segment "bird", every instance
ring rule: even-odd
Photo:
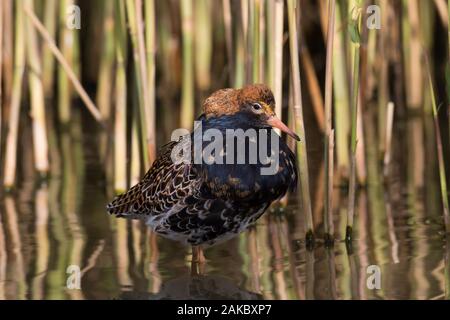
[[[162,147],[151,167],[139,182],[107,205],[107,212],[116,217],[146,220],[146,224],[158,235],[192,246],[192,263],[205,263],[203,249],[228,240],[246,230],[257,221],[273,202],[280,199],[288,192],[296,189],[298,177],[295,155],[284,141],[273,129],[278,129],[299,141],[299,136],[276,116],[274,95],[266,84],[251,84],[239,89],[225,88],[212,93],[203,103],[203,113],[196,119],[205,134],[210,128],[216,133],[226,134],[240,130],[245,133],[254,132],[232,144],[227,142],[222,148],[209,154],[210,159],[195,161],[195,147],[204,156],[210,142],[203,140],[195,146],[196,129],[175,141],[171,141]],[[174,161],[174,154],[184,149],[191,157],[189,161]],[[278,160],[274,172],[267,174],[262,174],[262,169],[272,164],[274,158]],[[257,161],[251,161],[250,157],[266,147],[266,158],[258,157]],[[243,144],[244,148],[238,149],[238,142]],[[268,161],[268,154],[273,155],[272,160]],[[232,150],[234,154],[226,158]]]

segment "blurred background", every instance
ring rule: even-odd
[[[450,90],[449,8],[446,0],[167,0],[1,0],[0,5],[0,253],[0,299],[151,299],[174,298],[282,299],[450,299],[450,268],[448,192],[450,169],[449,94]],[[206,276],[190,278],[190,249],[153,235],[141,222],[110,218],[104,208],[114,195],[134,185],[152,164],[159,147],[170,140],[171,131],[179,127],[190,128],[201,113],[203,100],[218,88],[242,86],[249,83],[266,83],[274,91],[278,115],[301,135],[302,142],[287,141],[296,152],[302,176],[297,193],[289,195],[264,215],[253,229],[226,243],[207,250]],[[369,265],[378,265],[381,271],[381,289],[372,290],[366,286]],[[68,289],[69,265],[80,266],[81,289]]]

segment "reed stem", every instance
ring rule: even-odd
[[[52,97],[54,89],[54,66],[55,62],[54,57],[51,51],[47,45],[43,45],[42,50],[42,60],[43,64],[42,71],[42,79],[44,88],[44,92],[46,97]],[[43,24],[50,36],[54,39],[56,32],[56,22],[58,6],[59,2],[56,0],[46,0],[44,5],[44,9]]]
[[[155,102],[156,92],[156,83],[155,79],[156,67],[155,57],[156,51],[156,38],[155,5],[154,0],[147,0],[144,2],[145,26],[145,47],[146,53],[147,75],[148,94],[150,113],[149,135],[153,137],[149,146],[149,152],[150,162],[153,162],[156,157],[156,106]]]
[[[96,98],[96,102],[103,119],[109,120],[111,111],[111,98],[113,81],[111,81],[112,77],[114,62],[114,30],[113,1],[107,0],[103,2],[102,10],[104,11],[103,16],[103,28],[102,32],[104,41],[102,51],[102,57],[100,61],[97,93]]]
[[[353,86],[351,97],[352,95],[351,116],[351,151],[350,174],[349,189],[348,204],[347,217],[346,240],[348,242],[352,240],[352,234],[355,210],[356,184],[356,162],[357,140],[358,105],[359,99],[360,65],[360,54],[359,50],[360,46],[360,34],[359,30],[360,20],[360,13],[354,11],[359,9],[355,6],[351,23],[349,25],[349,29],[352,39],[353,63],[354,61],[352,82]]]
[[[392,140],[393,123],[394,117],[394,108],[395,106],[393,102],[389,102],[387,108],[386,128],[385,139],[385,150],[383,163],[384,165],[384,174],[386,178],[388,175],[389,169],[389,165],[391,160]]]
[[[212,2],[208,0],[194,0],[195,24],[195,34],[194,38],[195,44],[195,54],[194,59],[196,84],[201,92],[209,89],[211,80],[210,73],[211,75],[212,42]]]
[[[293,87],[294,93],[293,98],[294,106],[293,106],[296,130],[299,135],[301,142],[297,144],[298,148],[298,160],[300,179],[301,200],[303,211],[306,216],[306,221],[305,225],[306,229],[306,237],[309,242],[314,242],[313,223],[310,192],[309,185],[309,178],[307,152],[305,132],[303,117],[303,110],[301,90],[300,68],[298,58],[299,54],[298,49],[298,35],[296,21],[296,10],[297,0],[288,0],[288,14],[289,36],[291,71],[291,75],[293,82]]]
[[[15,13],[14,48],[14,63],[13,82],[11,100],[9,119],[9,126],[6,139],[4,179],[3,183],[6,190],[13,188],[15,182],[17,161],[17,154],[18,134],[20,110],[22,90],[22,84],[25,66],[25,40],[24,29],[23,2],[16,2]]]
[[[429,62],[428,56],[425,52],[425,58],[428,78],[428,82],[430,93],[432,105],[433,117],[435,128],[435,132],[437,152],[439,173],[441,190],[442,203],[444,215],[445,230],[448,234],[450,231],[450,215],[449,202],[448,198],[449,196],[447,187],[445,166],[442,141],[440,128],[438,116],[438,111],[432,77]]]
[[[127,154],[127,139],[126,141],[127,131],[126,121],[127,115],[127,92],[126,71],[127,49],[127,36],[125,20],[125,7],[123,2],[119,0],[115,0],[114,5],[114,12],[115,22],[114,26],[115,44],[115,61],[116,65],[115,78],[115,111],[114,134],[114,188],[116,193],[121,193],[125,191],[127,187],[127,171],[126,162],[123,157]]]
[[[102,122],[102,118],[99,111],[86,92],[82,86],[75,73],[66,59],[58,48],[48,32],[36,16],[26,7],[24,7],[24,11],[28,16],[33,25],[40,34],[42,36],[62,68],[67,75],[75,89],[91,114],[98,122]],[[64,118],[67,114],[63,116]]]
[[[332,71],[334,39],[335,11],[335,0],[329,0],[328,19],[327,41],[326,56],[326,64],[325,87],[325,135],[324,152],[325,172],[327,172],[325,181],[326,195],[325,199],[326,203],[324,214],[325,237],[328,242],[333,242],[332,207],[329,206],[332,202],[333,179],[333,172],[332,172],[334,165],[332,162],[334,158],[334,132],[332,132],[332,84],[333,76]]]
[[[194,119],[194,72],[193,65],[194,61],[193,52],[193,9],[192,0],[185,0],[180,3],[182,26],[182,85],[181,108],[181,127],[188,129],[192,128]]]
[[[35,169],[43,176],[47,175],[49,170],[48,149],[48,145],[45,110],[44,91],[42,80],[41,57],[39,50],[37,35],[30,21],[27,19],[25,27],[27,39],[26,49],[27,55],[27,61],[30,71],[28,74],[31,97],[31,112],[33,131],[33,149],[34,153]],[[33,0],[27,0],[23,4],[33,11]]]

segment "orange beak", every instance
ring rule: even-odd
[[[280,129],[280,130],[284,132],[293,138],[298,141],[300,141],[300,139],[298,135],[292,130],[285,125],[276,115],[272,115],[274,116],[270,116],[267,122],[271,127]]]

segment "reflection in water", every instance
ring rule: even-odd
[[[179,300],[183,299],[192,300],[258,300],[262,299],[262,295],[244,290],[236,286],[234,282],[226,278],[219,276],[198,276],[192,277],[187,275],[178,278],[169,280],[165,282],[157,293],[139,292],[131,291],[122,293],[118,298],[126,300],[130,299],[143,300]]]
[[[313,167],[315,221],[319,238],[315,249],[311,251],[305,249],[303,216],[294,202],[283,210],[278,210],[265,214],[254,228],[234,239],[206,250],[207,263],[204,277],[189,277],[191,255],[189,249],[154,235],[141,222],[110,218],[105,211],[105,205],[112,196],[105,194],[105,181],[98,158],[97,140],[82,135],[81,121],[75,121],[70,129],[60,135],[59,152],[49,151],[62,157],[51,157],[58,164],[47,184],[36,184],[31,174],[24,174],[15,194],[4,196],[0,203],[0,299],[175,299],[180,298],[199,299],[203,298],[250,299],[438,299],[449,298],[449,272],[450,246],[443,232],[436,164],[432,150],[418,150],[422,144],[411,141],[422,137],[416,133],[433,129],[428,124],[422,125],[413,119],[405,127],[411,140],[407,147],[394,139],[392,163],[386,185],[373,176],[381,176],[381,172],[373,171],[374,164],[368,160],[366,170],[368,185],[358,192],[355,240],[348,249],[342,241],[347,203],[345,190],[335,189],[333,210],[337,241],[332,248],[326,248],[320,238],[323,227],[321,213],[323,209],[324,175],[320,158]],[[371,265],[378,265],[381,270],[381,290],[367,289],[367,268]],[[67,289],[66,284],[69,275],[66,271],[69,265],[78,265],[81,271],[81,289]],[[366,143],[371,143],[371,132],[366,132]],[[316,157],[312,149],[311,158]]]

